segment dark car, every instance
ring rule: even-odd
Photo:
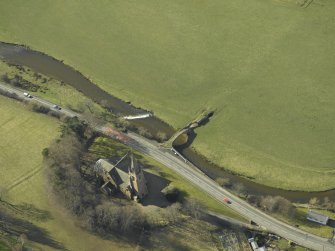
[[[53,108],[59,110],[61,110],[61,107],[57,105],[53,105]]]

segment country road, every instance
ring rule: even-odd
[[[319,251],[335,251],[335,245],[329,242],[328,239],[322,238],[293,227],[270,216],[250,205],[245,201],[232,194],[228,191],[221,187],[214,181],[208,177],[192,164],[184,161],[179,157],[175,155],[172,151],[161,148],[157,143],[146,139],[134,133],[129,132],[127,136],[132,139],[125,144],[132,148],[141,152],[151,157],[171,169],[197,186],[220,203],[227,206],[247,219],[251,220],[269,231],[294,242],[302,246]],[[7,91],[14,92],[18,95],[23,96],[23,91],[10,87],[0,82],[0,88]],[[80,117],[80,115],[67,109],[62,108],[59,112],[69,116],[76,116]],[[40,98],[33,97],[34,100],[52,108],[53,104]],[[106,128],[102,127],[94,128],[102,133],[106,133]],[[228,197],[232,203],[228,205],[222,200],[226,197]]]

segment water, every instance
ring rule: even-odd
[[[335,189],[331,190],[322,192],[312,192],[290,191],[275,188],[259,184],[251,180],[234,174],[228,171],[226,171],[212,163],[208,162],[205,158],[196,153],[191,147],[175,146],[176,149],[180,152],[190,161],[194,164],[211,178],[215,180],[216,178],[221,177],[229,178],[232,183],[239,183],[243,184],[247,194],[251,195],[272,196],[281,196],[293,202],[300,203],[308,203],[311,198],[315,197],[322,201],[326,196],[331,200],[335,201]]]
[[[104,102],[107,107],[115,114],[128,115],[135,115],[141,113],[146,113],[146,111],[137,108],[111,95],[93,83],[79,72],[52,57],[42,53],[28,49],[27,47],[4,43],[0,42],[0,57],[7,62],[11,64],[27,66],[35,71],[51,77],[70,85],[94,101],[98,103]],[[140,120],[135,120],[130,123],[132,124],[146,128],[152,135],[156,135],[160,131],[165,133],[170,137],[174,132],[173,128],[156,117],[152,116],[152,117]]]
[[[133,115],[145,112],[109,94],[93,83],[79,72],[50,56],[30,49],[23,46],[19,46],[0,42],[0,57],[7,62],[13,64],[27,66],[35,71],[64,82],[70,85],[82,93],[86,96],[99,103],[103,100],[106,104],[114,113],[124,115]],[[316,197],[321,200],[326,197],[335,201],[335,190],[331,190],[323,192],[311,192],[289,191],[274,188],[256,183],[251,180],[233,174],[209,162],[190,148],[191,141],[181,146],[176,147],[183,155],[210,177],[214,179],[221,177],[227,177],[234,183],[239,183],[243,184],[248,194],[259,195],[270,195],[274,196],[278,195],[286,198],[294,202],[305,203],[309,201],[312,197]],[[156,117],[152,117],[131,122],[137,126],[141,126],[145,128],[154,135],[160,131],[165,133],[170,137],[174,132],[173,128]]]

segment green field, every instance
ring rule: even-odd
[[[209,124],[197,130],[198,136],[194,143],[195,148],[211,160],[237,173],[251,177],[257,182],[287,189],[310,190],[323,190],[335,187],[335,132],[335,95],[334,46],[335,37],[334,22],[335,2],[330,0],[314,0],[310,5],[301,7],[302,0],[214,0],[207,2],[196,0],[179,0],[163,1],[159,0],[129,1],[53,1],[49,0],[17,1],[3,0],[0,5],[0,40],[25,44],[34,49],[42,51],[62,60],[80,71],[106,90],[121,98],[153,111],[161,118],[178,129],[195,117],[198,112],[205,108],[215,109],[216,113]]]
[[[16,205],[27,203],[38,210],[47,211],[51,215],[44,221],[27,214],[19,215],[46,231],[50,235],[51,239],[61,244],[69,250],[134,250],[135,246],[116,238],[111,240],[103,239],[80,228],[80,222],[73,217],[54,199],[44,173],[42,162],[42,149],[49,146],[50,142],[58,136],[59,121],[50,117],[27,111],[22,103],[0,96],[0,110],[1,114],[0,121],[0,168],[1,178],[0,191],[3,199],[9,203]],[[210,198],[203,192],[168,169],[149,158],[145,159],[152,167],[150,172],[164,177],[174,186],[180,189],[186,198],[195,198],[211,210],[242,220],[240,216],[224,206],[219,205],[215,200]],[[164,246],[167,239],[162,237],[160,234],[152,233],[153,249]],[[110,147],[127,151],[129,150],[119,143],[105,138],[108,143],[108,152],[113,151]],[[208,242],[208,238],[202,240],[200,235],[198,241],[186,244],[194,249],[199,249]],[[174,228],[164,231],[169,235],[168,239],[178,242],[184,239],[180,237],[173,237]],[[44,250],[54,250],[50,246],[33,244]],[[179,226],[180,231],[190,231],[189,227]],[[96,142],[101,142],[100,137]],[[94,146],[94,150],[100,150]],[[0,249],[3,248],[0,241]],[[193,234],[193,238],[198,238]]]
[[[131,250],[135,249],[126,243],[104,240],[92,234],[86,232],[56,203],[51,202],[49,193],[42,168],[42,158],[41,151],[50,144],[51,140],[57,137],[59,124],[56,120],[46,116],[27,111],[22,107],[23,105],[7,98],[0,96],[0,158],[1,188],[7,189],[6,200],[13,204],[26,203],[32,204],[38,209],[47,211],[51,214],[51,218],[46,221],[39,221],[29,218],[36,225],[44,229],[50,234],[51,238],[60,243],[70,250],[107,250],[112,247],[119,250]],[[41,250],[54,250],[47,246],[43,246]]]

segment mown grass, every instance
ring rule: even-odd
[[[50,118],[46,116],[26,111],[22,104],[16,101],[0,96],[0,109],[1,113],[0,120],[0,171],[2,175],[1,180],[1,188],[9,188],[16,183],[18,179],[35,170],[41,169],[42,165],[42,160],[41,149],[47,146],[50,142],[58,133],[58,121]]]
[[[80,227],[79,222],[75,222],[73,218],[64,211],[59,204],[50,198],[51,194],[42,169],[42,149],[48,146],[52,140],[58,136],[58,131],[59,125],[58,121],[47,116],[27,111],[22,104],[7,98],[0,96],[0,109],[1,113],[0,120],[0,158],[1,188],[9,188],[4,198],[10,202],[16,204],[25,203],[32,204],[37,208],[41,210],[47,210],[50,214],[50,219],[43,221],[32,218],[27,219],[48,232],[53,240],[61,243],[69,250],[107,250],[111,249],[124,250],[131,250],[135,249],[131,245],[123,243],[118,240],[104,240],[96,236],[85,231]],[[42,246],[40,250],[54,250],[47,246]],[[33,170],[39,170],[32,176],[27,175]],[[21,177],[29,177],[24,179]]]
[[[127,1],[108,2],[76,1],[65,2],[38,0],[22,2],[3,0],[0,9],[0,40],[24,44],[57,57],[80,71],[106,90],[121,98],[153,111],[160,117],[177,128],[183,126],[205,108],[216,109],[216,113],[209,124],[197,130],[198,136],[193,144],[197,150],[216,163],[240,174],[251,177],[257,182],[280,188],[318,191],[334,188],[335,180],[334,163],[335,135],[333,130],[335,118],[333,55],[335,51],[333,26],[334,0],[316,0],[307,8],[301,8],[295,0],[278,1],[274,0],[194,1],[162,1],[150,0],[137,2]]]
[[[194,199],[198,201],[206,207],[209,210],[217,212],[241,220],[245,220],[239,215],[227,207],[218,203],[218,202],[200,189],[188,181],[181,177],[173,171],[154,160],[147,156],[140,153],[136,151],[135,153],[142,161],[147,166],[146,171],[150,172],[164,178],[174,187],[178,188],[186,199]],[[110,158],[115,155],[122,156],[126,153],[131,150],[131,149],[116,141],[108,138],[102,137],[97,137],[94,142],[88,151],[101,158]]]

